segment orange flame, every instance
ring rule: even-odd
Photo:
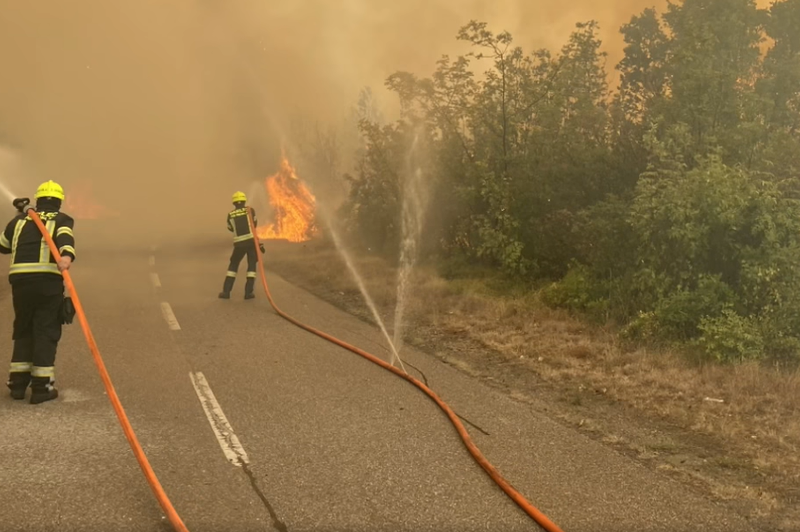
[[[91,184],[87,183],[81,183],[69,187],[66,191],[63,207],[64,212],[68,214],[75,219],[80,220],[94,220],[119,215],[119,213],[99,204],[92,200],[93,197]]]
[[[259,239],[283,239],[292,242],[303,242],[308,240],[316,234],[315,217],[315,198],[301,180],[297,177],[296,172],[284,154],[281,159],[279,171],[266,179],[265,184],[270,203],[275,210],[275,222],[257,227],[256,231]]]

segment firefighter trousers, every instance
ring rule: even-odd
[[[229,294],[233,288],[240,263],[245,256],[247,257],[247,269],[245,289],[245,294],[252,294],[257,273],[257,257],[255,245],[253,240],[235,243],[230,259],[230,261],[223,288],[223,293]]]
[[[53,385],[55,374],[55,362],[57,347],[62,335],[62,307],[64,300],[63,280],[45,280],[47,281],[12,284],[12,296],[15,315],[13,330],[14,343],[11,364],[11,380],[23,386],[33,378],[34,383],[48,388]]]

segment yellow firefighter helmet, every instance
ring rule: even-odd
[[[51,197],[56,198],[63,201],[65,197],[63,189],[59,184],[51,180],[41,184],[38,188],[35,195],[36,199],[44,197]]]

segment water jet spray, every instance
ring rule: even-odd
[[[13,203],[17,198],[17,196],[11,192],[5,183],[11,176],[8,174],[14,174],[19,173],[18,165],[19,165],[18,156],[11,150],[1,145],[0,146],[0,191],[7,199]]]
[[[396,305],[394,317],[394,344],[399,352],[402,347],[402,326],[413,269],[417,262],[425,211],[427,204],[427,198],[425,194],[422,168],[418,160],[420,156],[418,152],[420,133],[417,127],[406,161],[407,167],[403,188],[403,195],[401,217],[401,233],[399,267],[398,269]]]
[[[368,292],[365,285],[350,256],[345,249],[338,234],[333,225],[326,209],[318,205],[320,211],[337,250],[343,258],[348,269],[356,282],[359,289],[364,297],[365,301],[382,333],[386,339],[392,353],[391,364],[394,366],[396,359],[398,361],[402,370],[407,373],[404,364],[386,327],[378,312],[377,307]]]

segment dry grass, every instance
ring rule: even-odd
[[[652,462],[657,469],[672,472],[708,489],[710,494],[722,500],[748,501],[747,513],[777,523],[796,522],[796,499],[800,491],[800,373],[787,373],[754,364],[735,366],[700,364],[676,352],[625,349],[618,341],[614,331],[586,324],[539,304],[535,294],[504,296],[493,293],[482,280],[444,280],[425,268],[416,271],[406,316],[406,340],[450,360],[459,359],[456,365],[479,376],[510,375],[510,394],[519,398],[543,381],[564,399],[565,409],[560,417],[596,434],[602,442],[629,450],[632,455]],[[368,318],[362,299],[345,266],[332,251],[311,245],[278,253],[267,264],[284,277],[357,315]],[[378,258],[359,258],[357,262],[361,275],[387,323],[391,323],[395,296],[395,272]],[[624,424],[609,406],[622,408],[627,412]]]

